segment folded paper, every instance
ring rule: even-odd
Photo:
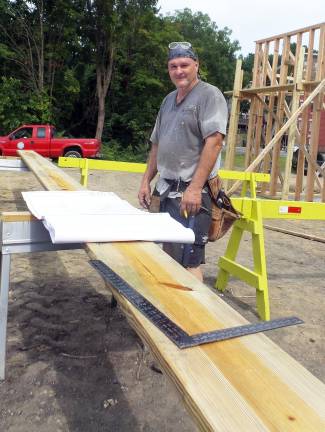
[[[23,197],[29,209],[34,216],[43,221],[44,226],[48,229],[53,243],[107,242],[126,241],[142,241],[194,243],[194,234],[192,230],[185,227],[165,213],[150,213],[136,208],[112,192],[86,191],[38,191],[36,192],[22,192]]]

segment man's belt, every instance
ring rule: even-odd
[[[180,179],[165,179],[164,177],[164,181],[169,184],[169,192],[184,192],[188,186],[189,186],[190,182],[186,182]]]
[[[180,179],[175,180],[173,179],[165,179],[164,177],[164,181],[170,185],[169,189],[168,187],[168,192],[185,192],[185,191],[190,184],[191,183],[190,181],[186,182]],[[208,183],[206,183],[203,188],[202,190],[206,192],[207,190]]]

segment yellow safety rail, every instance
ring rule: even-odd
[[[83,186],[87,187],[88,179],[88,173],[90,169],[97,170],[122,171],[137,173],[141,173],[145,172],[146,164],[140,163],[136,163],[122,162],[102,160],[91,159],[87,159],[68,157],[60,157],[58,161],[58,167],[80,168],[81,178],[80,182]]]
[[[225,255],[219,258],[218,265],[220,270],[215,285],[218,290],[225,291],[230,274],[245,282],[256,289],[256,305],[259,316],[265,320],[270,320],[270,312],[266,263],[264,239],[263,219],[292,219],[325,220],[325,204],[312,202],[269,200],[256,198],[256,186],[258,182],[270,182],[270,174],[219,170],[219,174],[222,179],[243,181],[241,196],[231,198],[233,205],[242,215],[241,219],[235,222],[226,249]],[[88,169],[120,171],[143,173],[146,168],[146,164],[71,158],[59,157],[59,167],[76,167],[81,169],[81,184],[87,186]],[[250,232],[252,237],[252,247],[254,266],[253,270],[235,262],[244,231]]]

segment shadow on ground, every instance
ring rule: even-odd
[[[169,384],[164,376],[150,369],[150,360],[144,350],[140,340],[130,327],[119,309],[110,307],[110,296],[95,289],[97,284],[103,287],[101,279],[89,265],[83,251],[55,252],[27,254],[14,257],[9,310],[7,374],[6,380],[0,387],[2,405],[0,419],[0,429],[15,432],[30,430],[51,432],[58,431],[78,432],[175,430],[190,431],[195,429],[175,394],[168,394]],[[161,402],[165,397],[167,407],[162,409]]]

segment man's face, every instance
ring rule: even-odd
[[[192,58],[182,57],[181,57],[170,60],[168,63],[168,70],[170,78],[173,83],[177,88],[181,89],[185,89],[190,86],[197,77],[198,71],[198,62],[193,60]]]

